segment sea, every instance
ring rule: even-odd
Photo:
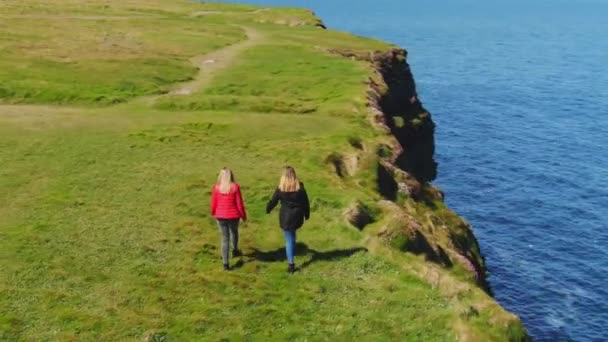
[[[439,175],[435,183],[445,192],[447,204],[473,225],[489,268],[491,285],[496,298],[503,306],[519,316],[535,341],[608,341],[608,160],[608,0],[444,0],[438,1],[402,0],[249,0],[249,4],[305,7],[313,10],[329,28],[384,40],[406,48],[420,97],[436,122],[436,158],[439,163]]]

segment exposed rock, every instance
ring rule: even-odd
[[[371,214],[369,209],[363,203],[359,202],[355,202],[344,212],[344,216],[349,223],[356,227],[360,230],[364,229],[364,227],[373,222],[373,218]]]
[[[416,86],[409,65],[406,60],[407,52],[402,49],[395,48],[385,52],[365,52],[345,50],[329,50],[329,52],[353,59],[371,62],[375,69],[376,77],[369,78],[368,101],[373,115],[374,123],[392,134],[396,139],[400,146],[401,153],[392,161],[400,168],[409,173],[422,182],[433,181],[436,176],[437,164],[434,159],[434,132],[435,126],[429,113],[423,108],[416,91]],[[395,117],[402,118],[403,126],[397,126],[394,121]],[[374,79],[382,80],[381,84]]]
[[[395,180],[386,163],[378,162],[377,169],[377,189],[380,194],[386,199],[391,201],[395,201],[397,197],[397,192],[399,188]]]
[[[364,151],[365,149],[365,145],[364,147],[363,142],[360,138],[354,137],[349,137],[348,140],[349,144],[356,149]]]
[[[332,166],[335,172],[338,177],[342,178],[348,175],[344,161],[342,155],[334,152],[327,157],[325,161]]]
[[[378,236],[390,245],[405,252],[410,252],[417,255],[424,255],[426,260],[436,263],[445,267],[452,267],[452,262],[444,249],[440,246],[430,241],[428,237],[422,232],[423,226],[411,216],[403,215],[392,221],[379,232]]]

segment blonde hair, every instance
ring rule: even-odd
[[[297,177],[294,168],[288,166],[284,168],[284,169],[280,179],[279,185],[278,187],[280,191],[285,192],[294,192],[300,190],[300,182]]]
[[[218,176],[217,184],[219,192],[223,194],[227,194],[231,192],[232,185],[234,182],[234,176],[232,172],[229,168],[223,167],[225,168],[222,168]]]

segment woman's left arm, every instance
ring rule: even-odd
[[[240,187],[238,184],[236,187],[236,203],[240,216],[243,221],[247,221],[247,216],[241,193]]]

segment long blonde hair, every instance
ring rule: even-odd
[[[279,185],[278,187],[280,191],[285,192],[294,192],[300,190],[300,182],[297,177],[294,168],[290,166],[284,167],[284,169],[280,179]]]
[[[224,167],[225,168],[222,168],[218,176],[217,184],[219,192],[223,194],[227,194],[231,192],[232,185],[234,182],[234,176],[232,171],[228,168]]]

